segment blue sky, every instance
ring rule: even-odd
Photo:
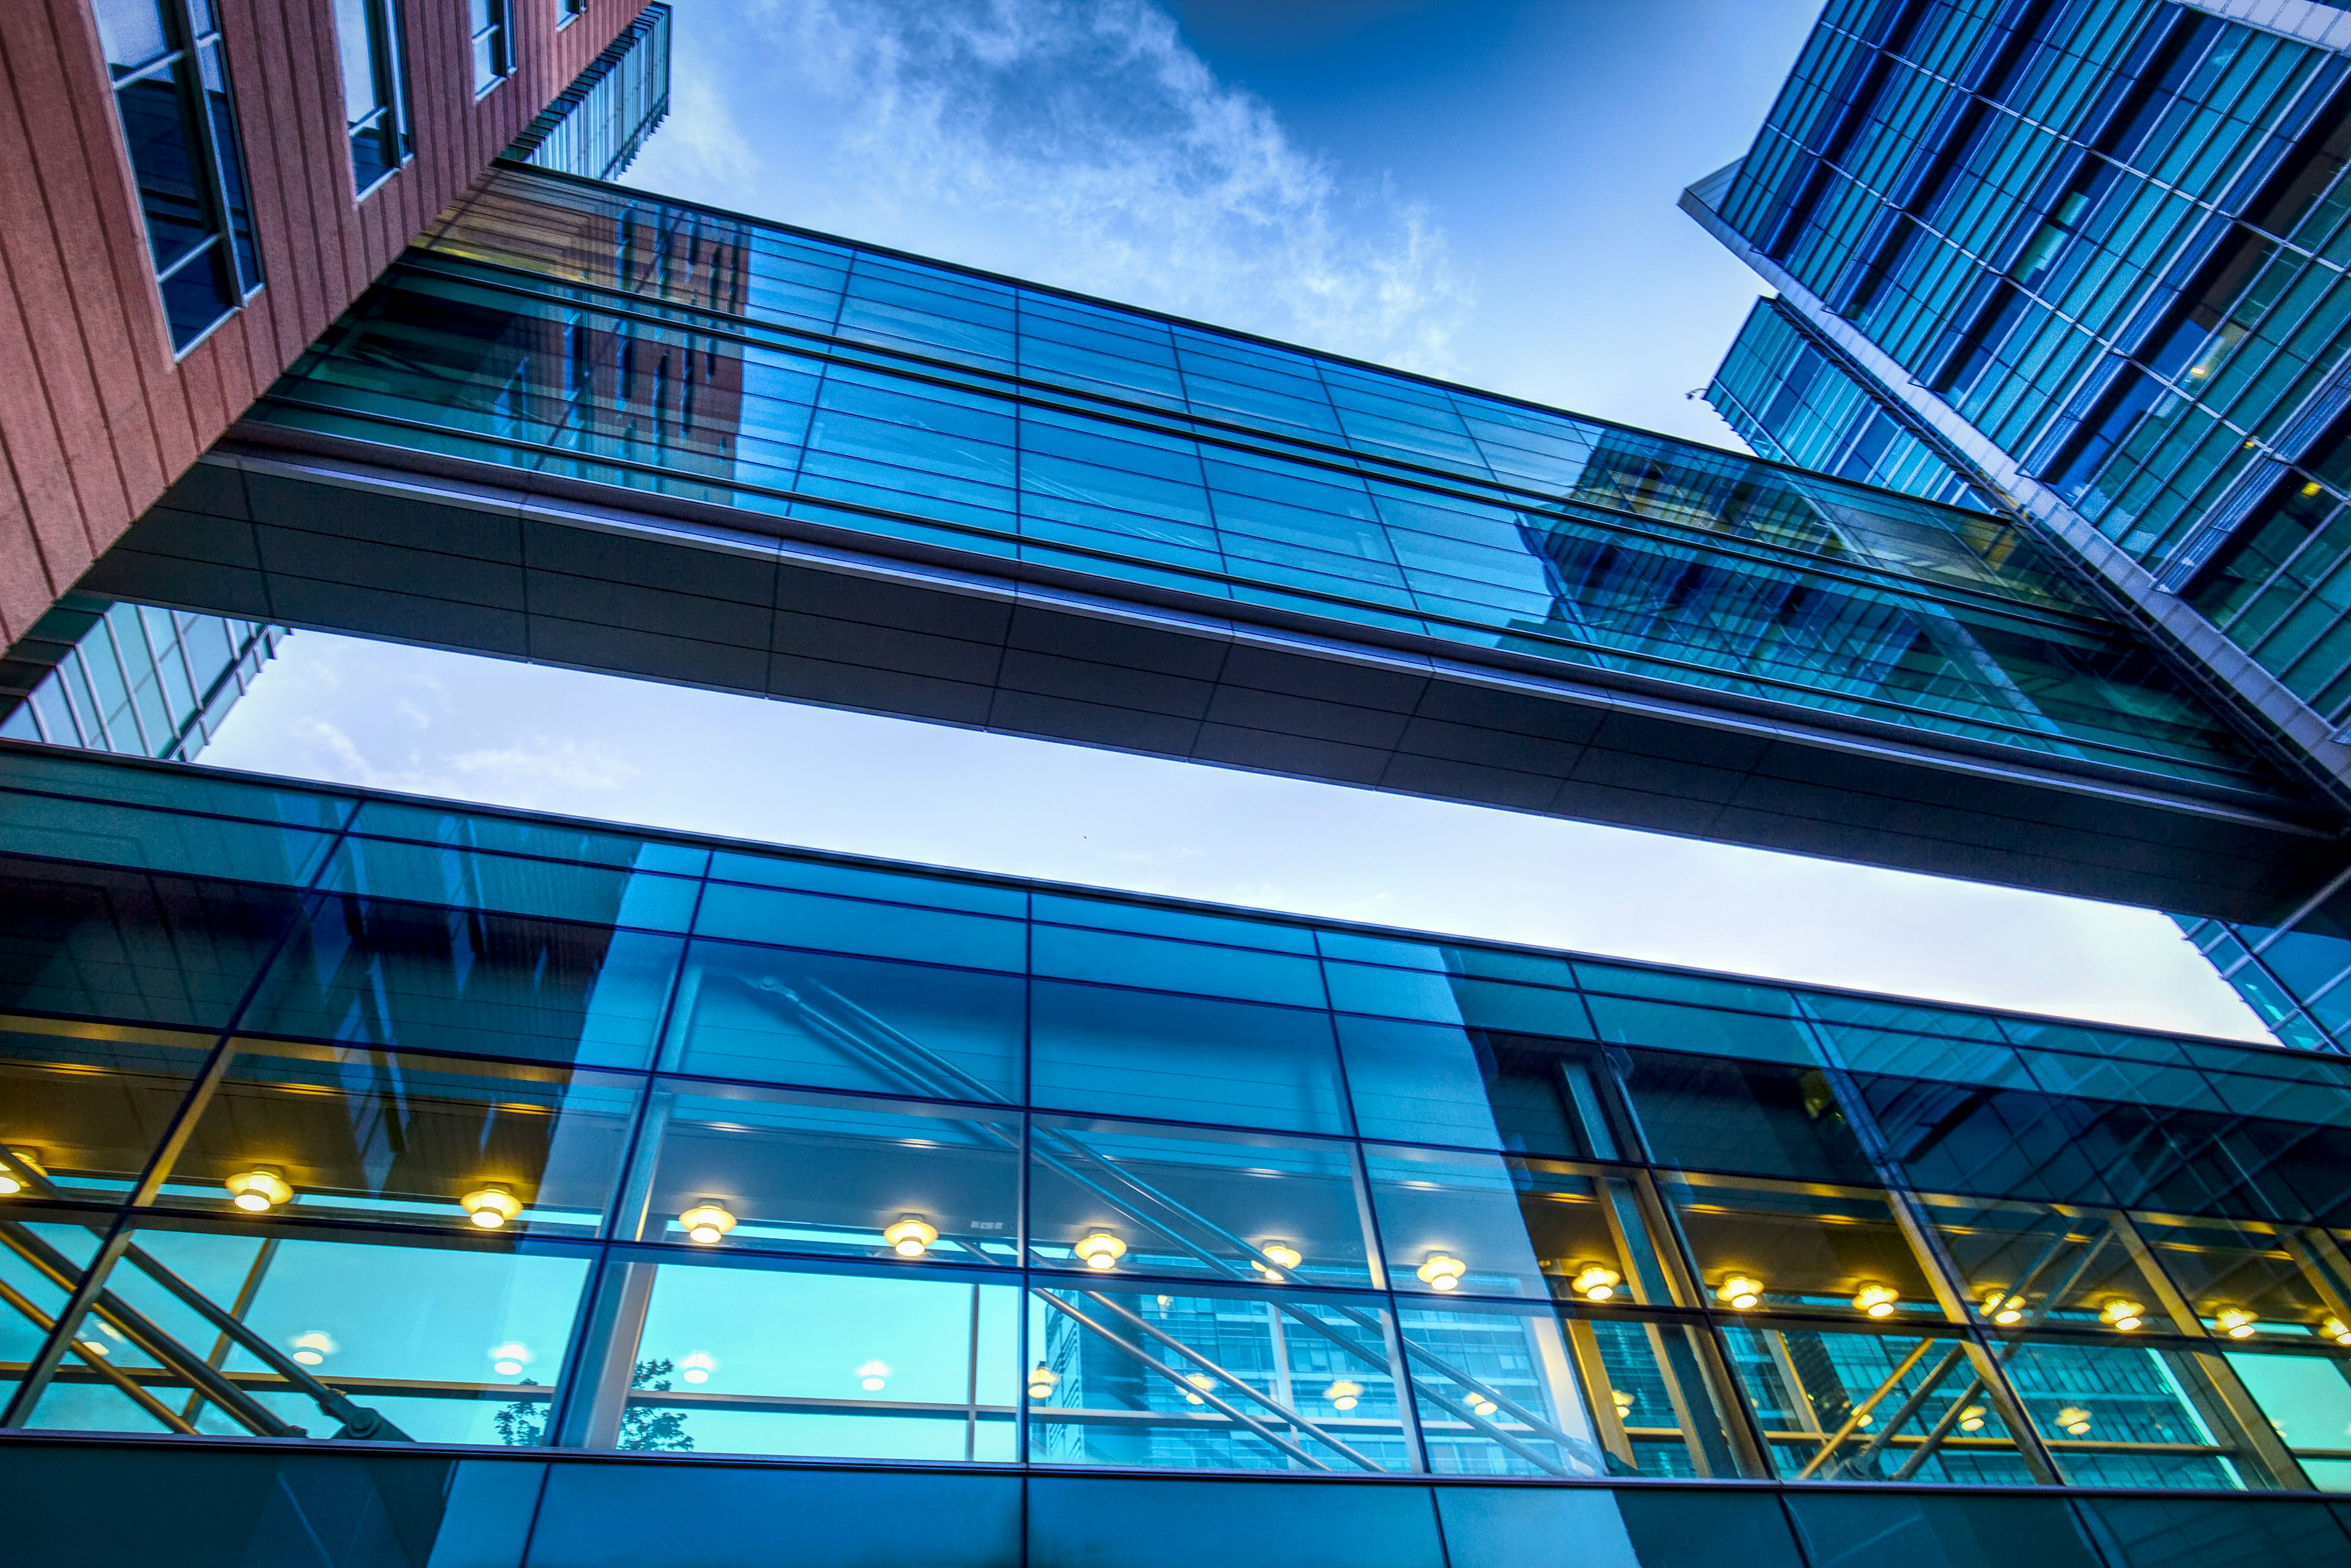
[[[1736,440],[1691,390],[1703,385],[1760,287],[1673,205],[1679,188],[1743,152],[1819,8],[1816,1],[1194,0],[1177,12],[1150,0],[676,0],[674,113],[628,178],[653,189],[1410,368],[1722,445]],[[2091,1018],[2264,1039],[2251,1015],[2159,915],[1464,807],[301,632],[234,715],[208,762],[629,821]]]

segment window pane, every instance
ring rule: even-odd
[[[22,1018],[0,1018],[0,1148],[5,1148],[11,1197],[66,1197],[116,1202],[123,1200],[151,1159],[213,1047],[209,1036]]]
[[[1606,1393],[1586,1400],[1604,1448],[1624,1469],[1646,1476],[1710,1478],[1737,1476],[1742,1472],[1708,1366],[1710,1353],[1700,1331],[1674,1323],[1595,1317],[1568,1319],[1564,1325],[1584,1389]]]
[[[2114,1215],[2020,1202],[2004,1202],[1928,1195],[1920,1201],[1958,1269],[1976,1317],[2004,1328],[2024,1330],[2044,1323],[2137,1332],[2142,1326],[2165,1324],[2159,1305],[2163,1299]]]
[[[1875,1173],[1848,1125],[1824,1074],[1817,1069],[1724,1060],[1637,1049],[1621,1051],[1625,1088],[1654,1158],[1664,1164],[1809,1179],[1874,1180]]]
[[[273,967],[246,1016],[256,1032],[492,1054],[601,1066],[643,1066],[647,1062],[683,944],[678,938],[595,926],[343,896],[329,899]]]
[[[683,1217],[711,1204],[725,1211],[712,1245],[866,1258],[924,1258],[935,1262],[1017,1261],[1020,1126],[1018,1117],[918,1103],[794,1092],[670,1080],[657,1085],[638,1158],[647,1170],[621,1229],[650,1241],[701,1240]]]
[[[698,940],[692,944],[664,1056],[664,1065],[675,1071],[969,1101],[1016,1101],[1019,1096],[1024,984],[1015,977]]]
[[[1883,1194],[1866,1190],[1687,1175],[1661,1176],[1660,1186],[1676,1212],[1713,1305],[1732,1310],[1772,1309],[1858,1314],[1876,1318],[1944,1315],[1917,1256]]]
[[[2227,1398],[2212,1376],[2222,1358],[2168,1345],[2077,1343],[2021,1343],[2008,1353],[2007,1370],[2022,1405],[2047,1444],[2064,1481],[2085,1486],[2265,1488],[2278,1484],[2248,1432],[2230,1414]]]
[[[2132,1220],[2162,1270],[2177,1284],[2191,1309],[2215,1336],[2241,1341],[2255,1338],[2351,1335],[2351,1318],[2313,1253],[2310,1241],[2289,1228],[2259,1222],[2182,1218],[2140,1215]]]
[[[906,1270],[881,1273],[824,1271],[810,1267],[629,1263],[614,1270],[617,1301],[643,1315],[641,1333],[622,1333],[609,1366],[629,1369],[626,1397],[597,1402],[611,1419],[587,1435],[589,1447],[872,1458],[1010,1460],[1015,1450],[1017,1292],[1013,1287]]]
[[[1625,1142],[1605,1098],[1609,1075],[1595,1047],[1576,1041],[1342,1015],[1337,1023],[1359,1128],[1364,1135],[1569,1156],[1621,1157]]]
[[[1343,1134],[1348,1131],[1330,1020],[1323,1012],[1040,980],[1032,984],[1032,1096],[1036,1103],[1055,1107],[1294,1131]]]
[[[1033,1260],[1049,1267],[1360,1287],[1374,1284],[1352,1150],[1348,1145],[1248,1134],[1039,1116],[1032,1125],[1029,1241]],[[1113,1251],[1098,1239],[1108,1237],[1122,1250]]]
[[[2351,1367],[2339,1356],[2229,1353],[2226,1358],[2283,1442],[2299,1458],[2313,1482],[2322,1490],[2351,1490]]]
[[[1896,1333],[1832,1332],[1759,1323],[1734,1323],[1723,1329],[1735,1376],[1753,1408],[1776,1474],[1788,1479],[1855,1481],[1890,1480],[1979,1484],[2032,1484],[2035,1478],[2014,1447],[1991,1392],[1995,1380],[1978,1351],[1961,1340]]]
[[[0,860],[0,1007],[211,1027],[224,1026],[299,904],[289,890],[151,875],[136,871],[47,865]]]
[[[1415,1390],[1416,1406],[1431,1470],[1442,1474],[1490,1474],[1589,1478],[1621,1472],[1622,1461],[1611,1464],[1577,1385],[1562,1325],[1550,1311],[1466,1304],[1443,1308],[1415,1305],[1401,1309],[1399,1325]]]
[[[1417,1292],[1670,1303],[1681,1297],[1653,1249],[1638,1191],[1630,1176],[1564,1162],[1367,1145],[1364,1154],[1392,1289]]]
[[[1384,1312],[1370,1301],[1206,1291],[1191,1285],[1169,1293],[1106,1286],[1057,1287],[1030,1292],[1029,1342],[1037,1362],[1028,1375],[1030,1459],[1034,1462],[1190,1469],[1357,1472],[1415,1469],[1397,1407]]]
[[[255,1207],[316,1218],[374,1219],[538,1234],[592,1237],[601,1232],[639,1099],[639,1081],[550,1066],[525,1066],[356,1048],[242,1040],[158,1201],[231,1211]],[[257,1171],[276,1178],[278,1187],[246,1179]]]
[[[299,1435],[522,1446],[538,1443],[589,1266],[586,1258],[517,1250],[513,1243],[350,1242],[292,1235],[152,1227],[140,1231],[81,1333],[110,1345],[109,1361],[149,1397],[143,1403],[89,1370],[51,1385],[35,1415],[36,1425],[79,1429],[149,1431],[170,1428],[159,1407],[206,1434],[269,1435],[256,1421],[290,1424]],[[170,1287],[174,1284],[214,1309],[207,1317]]]

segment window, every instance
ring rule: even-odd
[[[234,108],[213,0],[96,0],[95,11],[174,349],[188,349],[261,286],[262,278],[247,201]]]
[[[586,14],[588,7],[588,0],[559,0],[559,28],[567,26]]]
[[[486,94],[512,72],[513,62],[510,29],[510,0],[470,0],[470,33],[476,97]]]
[[[355,193],[362,196],[401,167],[412,153],[405,63],[401,51],[400,0],[336,0],[336,30],[340,47]]]

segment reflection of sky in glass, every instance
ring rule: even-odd
[[[972,1458],[1002,1460],[1015,1458],[1008,1409],[1017,1396],[1017,1296],[1011,1288],[952,1280],[799,1273],[762,1270],[665,1266],[658,1272],[637,1354],[638,1364],[669,1360],[673,1392],[844,1402],[843,1411],[689,1409],[683,1427],[699,1451],[943,1459],[965,1458],[969,1401],[982,1406]],[[944,1406],[935,1415],[857,1411],[856,1403]]]
[[[2294,1449],[2351,1449],[2351,1381],[2346,1378],[2342,1364],[2329,1357],[2230,1354],[2225,1357],[2267,1415],[2288,1447]],[[2351,1490],[2351,1474],[2346,1474],[2341,1484],[2326,1490]]]

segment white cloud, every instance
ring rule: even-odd
[[[723,9],[706,0],[679,20],[679,93],[667,126],[630,175],[633,183],[1086,291],[1422,371],[1447,370],[1452,336],[1470,312],[1473,295],[1426,208],[1301,147],[1261,98],[1219,79],[1151,0],[947,0],[906,6],[883,0],[778,0]]]
[[[541,791],[556,796],[615,790],[642,776],[642,768],[616,756],[601,739],[556,741],[545,736],[535,736],[511,746],[458,753],[448,759],[448,766],[471,780],[471,789],[449,791],[466,795],[486,789],[496,798],[511,799]]]

